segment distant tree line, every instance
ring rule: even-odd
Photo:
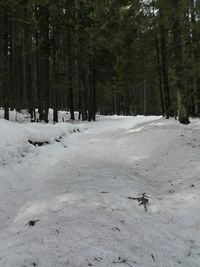
[[[34,110],[38,109],[40,121],[48,122],[48,114],[49,108],[53,108],[53,121],[58,122],[58,110],[70,110],[70,119],[75,120],[74,110],[78,111],[80,120],[95,120],[96,113],[105,114],[132,115],[142,114],[146,115],[155,114],[161,114],[167,118],[178,115],[180,123],[189,124],[189,116],[200,116],[200,0],[151,0],[147,1],[135,0],[1,0],[0,7],[0,106],[4,108],[4,118],[9,120],[9,109],[27,109],[33,122],[36,118]]]

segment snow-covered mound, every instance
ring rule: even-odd
[[[60,123],[54,125],[48,124],[42,124],[35,123],[31,124],[27,124],[23,126],[27,133],[27,139],[33,143],[38,142],[54,143],[53,142],[57,141],[73,132],[79,132],[85,129],[85,125],[81,124]]]
[[[62,138],[63,138],[74,132],[80,132],[87,127],[83,124],[59,123],[54,125],[50,124],[29,123],[23,124],[15,123],[1,119],[0,120],[0,164],[7,164],[10,160],[23,157],[29,152],[34,151],[33,145],[42,144],[51,144],[55,142],[60,142]]]

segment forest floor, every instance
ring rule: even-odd
[[[13,123],[0,120],[0,243],[0,266],[15,267],[27,267],[31,266],[48,267],[59,267],[63,266],[76,267],[98,266],[105,267],[169,267],[173,266],[194,267],[200,267],[200,130],[200,120],[193,120],[189,126],[180,125],[176,120],[165,120],[159,117],[114,117],[99,117],[97,122],[82,124],[50,126]],[[49,144],[37,148],[26,141],[35,141],[36,136],[40,142],[47,140]],[[53,141],[60,137],[59,142]],[[70,134],[66,134],[65,127]]]

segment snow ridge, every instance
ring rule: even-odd
[[[52,144],[56,142],[61,142],[63,138],[68,136],[69,134],[82,131],[87,127],[84,124],[60,123],[54,125],[52,124],[27,123],[25,124],[15,123],[1,119],[0,120],[0,165],[5,165],[9,164],[9,162],[14,160],[18,160],[24,157],[28,153],[37,151],[33,144]]]

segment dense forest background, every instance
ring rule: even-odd
[[[69,110],[71,119],[74,120],[74,110],[79,111],[79,118],[83,120],[95,120],[95,113],[106,114],[131,115],[144,114],[163,114],[167,119],[171,116],[179,116],[180,123],[189,123],[189,116],[200,116],[200,0],[194,0],[94,0],[0,0],[0,105],[4,110],[4,118],[9,120],[9,108],[18,110],[27,109],[33,122],[35,118],[35,111],[37,107],[39,114],[39,121],[48,122],[48,110],[52,107],[54,116],[53,121],[58,122],[58,110]]]

